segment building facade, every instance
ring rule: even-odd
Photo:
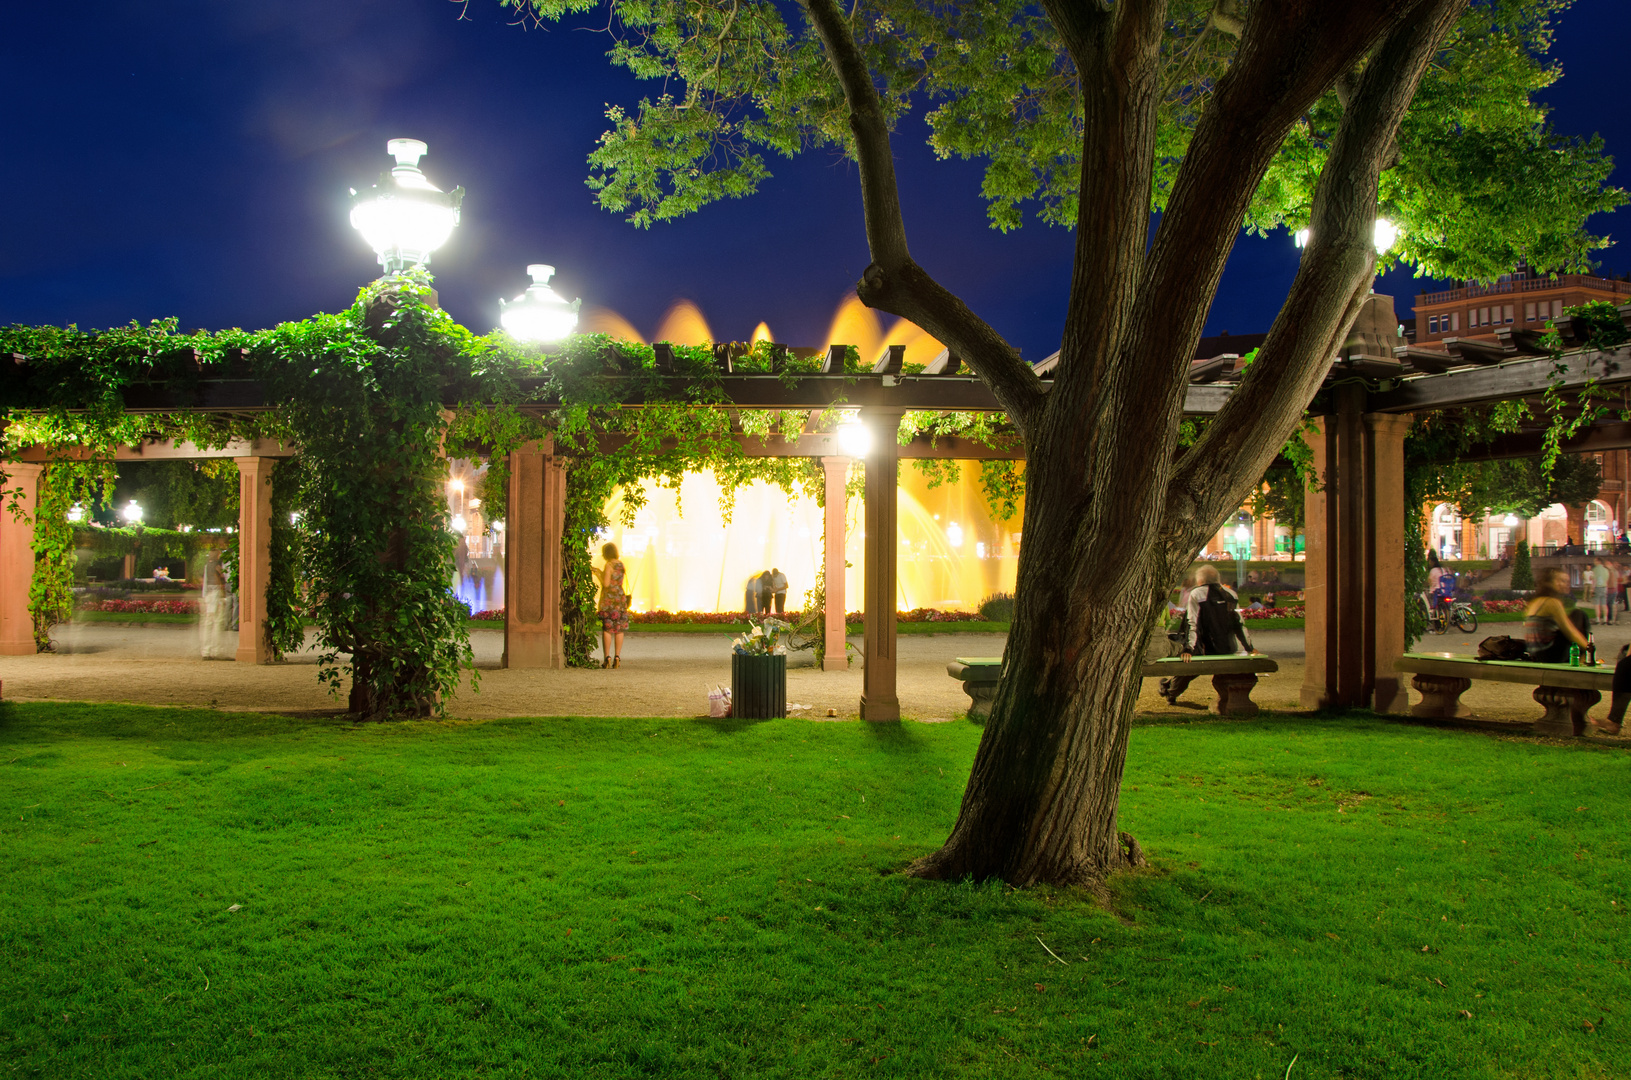
[[[1549,320],[1561,318],[1565,308],[1593,301],[1606,301],[1620,306],[1631,301],[1631,281],[1582,275],[1539,276],[1522,266],[1492,283],[1466,282],[1461,288],[1418,294],[1415,306],[1415,344],[1430,347],[1446,338],[1495,338],[1495,330],[1503,326],[1515,329],[1544,330]]]

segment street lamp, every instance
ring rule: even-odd
[[[70,507],[66,514],[66,518],[68,522],[76,524],[84,520],[85,510],[82,505],[76,503]]]
[[[427,144],[416,139],[391,139],[386,150],[396,158],[396,165],[366,194],[351,188],[354,203],[349,220],[374,250],[387,276],[398,274],[411,267],[428,263],[431,253],[444,244],[459,221],[463,190],[462,186],[445,193],[430,182],[418,166],[419,158],[427,152]]]
[[[500,300],[502,325],[512,336],[524,341],[546,342],[559,340],[572,332],[577,324],[581,298],[568,303],[548,285],[549,278],[555,273],[555,267],[545,264],[531,264],[526,268],[533,281],[524,294],[512,301]]]
[[[836,431],[838,446],[845,456],[856,458],[863,458],[869,453],[872,443],[871,431],[861,422],[846,422],[838,425]]]
[[[132,526],[139,525],[142,521],[144,511],[135,499],[130,499],[121,512],[122,519]]]
[[[1394,246],[1400,234],[1398,226],[1386,218],[1377,218],[1373,227],[1373,244],[1379,254],[1383,254]],[[1307,227],[1294,231],[1293,238],[1296,247],[1305,249],[1311,237],[1311,230]]]

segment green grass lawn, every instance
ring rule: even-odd
[[[195,614],[184,614],[145,612],[76,611],[73,617],[73,622],[86,623],[162,624],[196,624],[200,617]]]
[[[1631,788],[1631,752],[1601,745],[1554,746],[1359,718],[1150,723],[1132,731],[1121,822],[1150,852],[1153,870],[1113,880],[1109,911],[1079,891],[910,881],[896,871],[940,842],[952,823],[979,731],[970,725],[572,719],[369,726],[208,711],[41,703],[0,705],[0,974],[0,1058],[6,1076],[31,1077],[1220,1077],[1620,1077],[1631,1075],[1631,961],[1625,800]]]

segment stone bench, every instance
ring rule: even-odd
[[[1586,714],[1612,686],[1613,668],[1604,664],[1591,667],[1516,661],[1487,661],[1463,654],[1437,653],[1409,653],[1394,662],[1395,670],[1413,674],[1412,685],[1424,699],[1410,710],[1412,716],[1440,719],[1472,718],[1472,710],[1458,700],[1474,679],[1536,686],[1532,696],[1546,711],[1531,727],[1536,734],[1570,736],[1583,735],[1587,726]]]
[[[1176,657],[1146,661],[1141,668],[1142,678],[1188,675],[1198,677],[1210,674],[1217,698],[1212,707],[1219,715],[1251,715],[1260,711],[1250,696],[1260,674],[1277,672],[1278,662],[1263,656],[1233,655],[1229,656],[1194,656],[1188,664]],[[971,701],[968,713],[970,719],[981,720],[988,719],[1000,675],[1002,661],[1001,657],[971,657],[957,659],[948,664],[948,674],[961,682]]]

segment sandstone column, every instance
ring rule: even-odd
[[[1370,706],[1380,712],[1402,712],[1408,704],[1406,691],[1392,667],[1404,646],[1404,514],[1403,442],[1411,417],[1361,413],[1363,390],[1353,386],[1338,391],[1337,415],[1321,418],[1313,442],[1315,471],[1324,488],[1306,494],[1305,678],[1300,694],[1303,707]]]
[[[266,594],[270,577],[271,475],[277,459],[260,457],[234,458],[240,474],[239,560],[237,583],[239,602],[239,638],[235,658],[239,663],[264,664],[271,662],[271,651],[267,641],[267,624]]]
[[[861,718],[870,721],[896,721],[901,716],[897,692],[897,644],[896,640],[898,531],[897,526],[897,474],[899,455],[897,432],[904,410],[892,408],[863,408],[862,420],[871,434],[871,447],[865,462],[865,523],[864,616],[865,627],[863,689],[860,705]]]
[[[564,668],[565,662],[561,631],[562,534],[564,530],[565,480],[563,463],[552,454],[552,439],[527,444],[509,455],[510,475],[505,544],[505,641],[504,666],[515,668]]]
[[[24,516],[21,520],[10,511],[11,498],[6,498],[0,509],[0,655],[33,655],[36,651],[32,620],[29,610],[29,595],[34,571],[33,534],[33,519],[37,506],[38,485],[43,469],[42,465],[7,461],[2,467],[6,475],[5,488],[22,490],[15,503]]]
[[[826,457],[821,459],[825,482],[824,495],[824,571],[825,593],[823,670],[846,670],[848,666],[845,626],[845,578],[846,500],[845,487],[851,459],[844,457]]]

